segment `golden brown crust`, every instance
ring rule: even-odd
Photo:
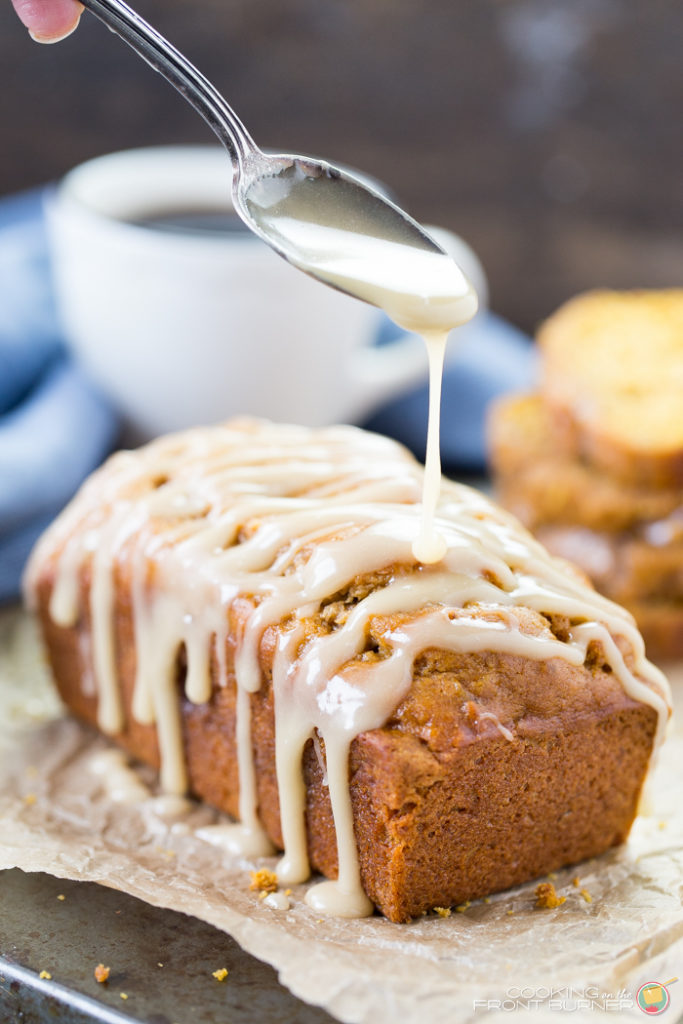
[[[576,668],[563,660],[533,661],[503,653],[459,654],[427,650],[417,662],[413,689],[384,728],[361,734],[352,742],[349,779],[363,886],[374,904],[392,921],[405,921],[436,906],[445,907],[491,893],[602,852],[627,837],[654,737],[656,713],[649,707],[629,699],[595,648],[584,666]],[[213,664],[214,689],[210,702],[196,706],[182,698],[182,658],[178,664],[178,687],[182,710],[184,744],[192,792],[233,816],[238,808],[238,778],[235,742],[235,688],[230,644],[227,653],[229,683],[219,688],[216,660]],[[96,699],[83,694],[82,636],[88,621],[66,630],[52,623],[47,608],[53,580],[47,566],[38,587],[39,611],[52,666],[62,698],[78,716],[91,723],[96,719]],[[275,766],[273,698],[268,679],[273,649],[271,630],[260,647],[266,683],[252,698],[253,742],[260,818],[276,845],[282,845]],[[136,722],[130,713],[135,669],[135,640],[126,580],[118,573],[115,610],[117,667],[126,715],[125,729],[116,739],[137,758],[158,767],[159,755],[155,729]],[[334,878],[337,871],[336,839],[328,793],[317,753],[310,741],[304,755],[308,848],[313,867]],[[563,623],[520,609],[526,631],[563,630]],[[231,634],[240,627],[237,606]]]

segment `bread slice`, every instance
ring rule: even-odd
[[[683,486],[683,289],[670,290],[621,292],[597,291],[582,295],[566,303],[544,323],[537,334],[542,358],[542,392],[559,429],[575,452],[593,465],[627,482],[656,487]]]
[[[683,508],[683,487],[651,488],[617,479],[567,451],[566,439],[559,435],[547,406],[539,394],[506,395],[493,403],[488,416],[488,445],[490,466],[495,478],[498,499],[532,531],[542,526],[556,524],[583,526],[596,531],[616,533],[665,519]]]
[[[644,657],[642,642],[628,614],[597,595],[576,571],[549,556],[513,519],[474,491],[444,482],[437,521],[449,548],[441,563],[427,567],[415,561],[411,545],[420,520],[422,468],[394,443],[348,428],[317,431],[243,422],[174,436],[109,460],[37,546],[26,578],[59,690],[72,712],[107,731],[136,757],[159,767],[164,784],[183,787],[241,820],[248,833],[262,830],[286,855],[277,872],[288,879],[297,860],[337,880],[333,913],[375,906],[395,922],[491,893],[604,851],[628,835],[654,741],[669,713],[666,680]]]
[[[496,402],[490,411],[488,427],[490,459],[498,499],[526,525],[550,551],[579,565],[602,593],[629,609],[636,619],[651,657],[667,661],[683,656],[683,488],[652,488],[622,481],[568,454],[540,395],[507,395]]]

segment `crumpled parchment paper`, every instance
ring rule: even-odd
[[[46,674],[31,621],[18,609],[0,614],[0,867],[47,872],[61,878],[95,881],[155,904],[196,916],[231,934],[246,950],[277,968],[282,982],[303,1000],[323,1006],[342,1021],[357,1022],[500,1022],[517,1013],[538,1021],[555,1019],[567,1012],[581,1024],[603,1019],[643,1021],[637,993],[644,984],[671,982],[666,1020],[676,1021],[683,1011],[683,734],[674,727],[659,757],[628,845],[603,857],[557,873],[552,881],[565,902],[555,909],[535,909],[534,882],[441,917],[431,915],[406,925],[394,925],[379,917],[348,921],[318,917],[303,901],[305,886],[293,887],[290,910],[271,909],[249,889],[249,871],[258,866],[275,867],[275,861],[246,862],[197,837],[196,828],[221,820],[217,813],[196,803],[183,812],[159,802],[152,773],[136,768],[138,779],[150,792],[146,799],[128,802],[115,799],[108,773],[97,773],[98,757],[109,748],[108,743],[63,714]],[[683,669],[673,682],[675,699],[683,700]]]

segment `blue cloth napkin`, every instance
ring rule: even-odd
[[[22,568],[37,536],[71,497],[83,479],[110,452],[120,431],[116,413],[68,357],[60,334],[53,296],[42,207],[42,189],[0,200],[0,601],[18,597]],[[453,336],[444,376],[441,443],[443,469],[452,474],[484,474],[486,465],[484,426],[485,409],[492,398],[506,391],[530,388],[535,376],[535,350],[526,336],[493,314],[483,313]],[[379,408],[364,425],[401,441],[421,457],[424,453],[428,396],[426,376],[424,383]],[[386,319],[376,342],[381,345],[396,338],[397,327]]]
[[[0,602],[19,596],[21,573],[30,549],[40,533],[71,497],[83,479],[112,448],[119,430],[116,414],[67,357],[59,332],[50,279],[42,205],[42,191],[35,191],[0,201]]]

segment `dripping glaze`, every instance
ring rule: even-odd
[[[448,253],[416,244],[414,233],[401,218],[387,217],[384,203],[367,203],[367,196],[337,177],[311,177],[294,167],[291,174],[262,179],[250,192],[247,200],[252,219],[286,252],[290,262],[328,284],[380,308],[401,327],[421,335],[426,347],[429,367],[429,408],[422,510],[413,545],[414,557],[425,564],[437,563],[445,554],[446,545],[434,522],[441,477],[439,442],[441,382],[449,332],[472,319],[478,310],[478,296],[462,270]]]
[[[287,884],[308,878],[301,754],[310,737],[322,738],[338,848],[339,878],[310,888],[307,899],[319,911],[357,917],[373,910],[361,886],[348,781],[349,744],[362,732],[382,727],[410,689],[415,659],[426,649],[506,652],[534,659],[562,658],[580,667],[595,640],[628,695],[658,711],[660,736],[669,711],[665,678],[645,658],[642,641],[629,614],[591,590],[561,561],[551,558],[512,517],[470,488],[444,481],[435,509],[436,525],[446,547],[437,565],[416,564],[412,545],[421,515],[423,468],[395,442],[348,427],[313,430],[253,421],[236,422],[159,439],[134,453],[119,453],[97,472],[39,542],[27,569],[27,593],[34,593],[41,567],[50,561],[57,567],[49,611],[56,623],[69,628],[87,617],[91,632],[91,655],[102,730],[115,735],[124,724],[115,660],[113,575],[124,567],[130,580],[137,658],[133,717],[157,725],[163,789],[181,794],[187,787],[176,673],[179,650],[186,650],[186,696],[195,704],[210,700],[213,686],[226,686],[230,611],[237,598],[251,602],[234,654],[241,823],[221,832],[220,843],[250,856],[273,852],[258,817],[250,722],[250,695],[263,685],[260,651],[266,629],[277,630],[272,669],[277,773],[284,847],[277,874]],[[357,577],[392,567],[404,567],[356,603],[336,630],[309,636],[305,623]],[[573,623],[568,639],[524,633],[514,612],[517,606],[567,616]],[[371,619],[403,612],[407,621],[383,634],[386,656],[371,662],[362,658]],[[88,609],[81,608],[80,577],[87,566],[91,579]],[[623,637],[636,655],[631,671],[613,637]],[[507,724],[492,724],[507,739],[513,737]],[[210,662],[212,644],[218,659],[213,679]]]

